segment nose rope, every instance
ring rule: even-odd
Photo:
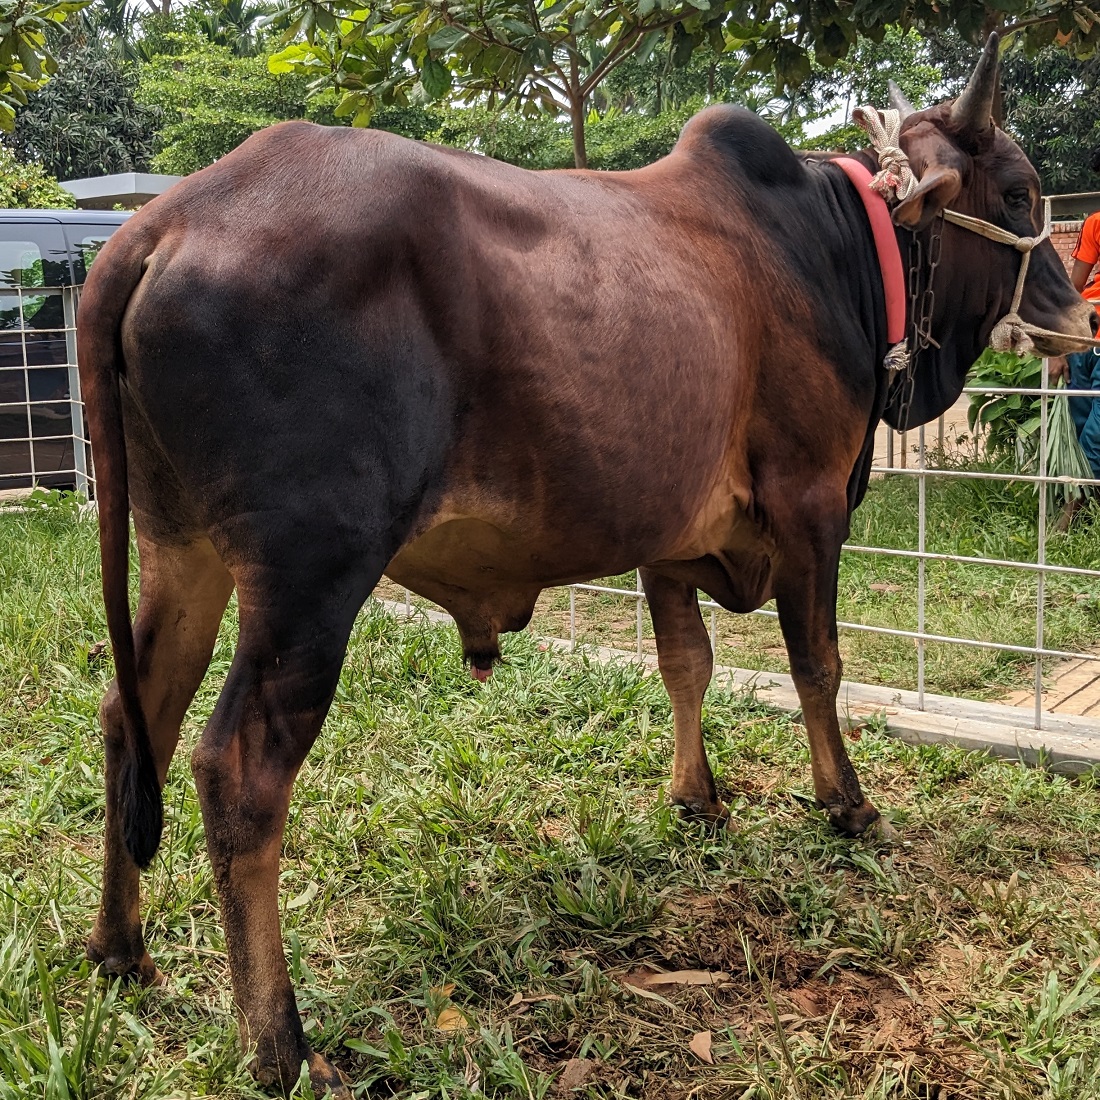
[[[1039,235],[1031,236],[1019,236],[986,221],[946,209],[943,214],[945,220],[995,242],[1010,245],[1023,255],[1009,312],[994,327],[990,336],[990,346],[997,351],[1013,350],[1020,354],[1026,354],[1033,350],[1033,336],[1056,336],[1063,340],[1076,339],[1064,334],[1050,331],[1023,321],[1018,312],[1021,302],[1032,250],[1049,237],[1052,228],[1047,224]],[[1082,338],[1082,351],[1094,346],[1095,342]]]
[[[1088,350],[1100,345],[1100,341],[1045,329],[1022,320],[1018,312],[1021,303],[1032,250],[1050,236],[1050,225],[1034,236],[1020,236],[982,219],[945,209],[942,215],[945,220],[995,242],[1009,245],[1023,254],[1010,309],[992,328],[988,345],[996,351],[1011,351],[1024,355],[1034,350],[1034,337],[1055,337],[1063,344],[1077,344],[1077,350]],[[853,118],[867,132],[881,168],[869,185],[888,201],[904,201],[918,185],[906,156],[899,143],[901,116],[897,110],[879,111],[870,107],[858,107],[853,110]],[[886,358],[893,369],[898,369],[898,364],[908,363],[908,349],[904,342],[890,349]]]

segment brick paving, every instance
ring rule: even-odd
[[[1068,659],[1057,664],[1045,679],[1043,695],[1043,709],[1048,712],[1100,718],[1100,660],[1080,659]],[[1029,708],[1033,707],[1034,695],[1032,690],[1025,689],[1010,693],[1002,700],[1009,705]],[[1100,646],[1091,651],[1100,658]]]

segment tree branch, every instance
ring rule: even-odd
[[[1031,26],[1043,24],[1057,19],[1057,13],[1048,13],[1047,15],[1037,16],[1005,25],[1000,32],[1003,36]]]
[[[600,83],[609,72],[626,58],[639,39],[649,33],[665,30],[681,21],[685,17],[681,14],[643,26],[639,24],[629,29],[615,44],[604,58],[592,71],[581,85],[582,94],[586,96]]]

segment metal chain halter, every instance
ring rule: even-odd
[[[885,361],[888,368],[892,370],[890,377],[889,403],[897,408],[899,423],[906,424],[914,393],[916,366],[921,353],[930,346],[938,349],[940,345],[932,336],[931,329],[935,300],[934,288],[936,271],[940,263],[942,234],[942,222],[936,221],[930,231],[926,264],[921,237],[915,233],[911,235],[908,262],[908,305],[909,337],[899,346],[905,355],[900,367],[892,368],[889,352]]]

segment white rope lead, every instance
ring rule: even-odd
[[[901,117],[897,110],[879,111],[871,107],[863,106],[853,109],[853,117],[859,126],[868,133],[880,165],[880,170],[873,178],[870,186],[888,202],[900,201],[910,196],[917,184],[907,157],[899,144]]]
[[[943,214],[945,220],[993,241],[1010,245],[1023,255],[1009,312],[995,324],[990,336],[989,346],[998,351],[1014,351],[1021,355],[1031,353],[1035,336],[1054,336],[1066,341],[1075,338],[1036,326],[1022,320],[1018,314],[1032,250],[1049,237],[1052,228],[1047,224],[1040,234],[1028,237],[1016,235],[986,221],[946,209]],[[1081,337],[1081,351],[1094,347],[1095,341]]]

